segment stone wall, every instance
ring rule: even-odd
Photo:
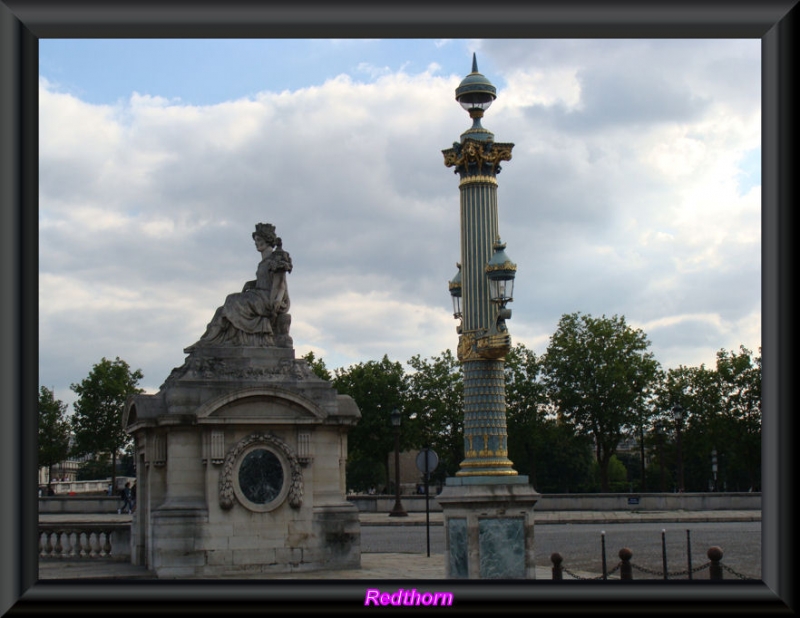
[[[761,493],[748,493],[623,494],[546,494],[541,496],[535,507],[535,511],[577,511],[688,510],[761,510]],[[116,513],[120,500],[115,497],[90,497],[72,496],[68,497],[44,497],[39,499],[39,512],[43,514]],[[356,505],[361,513],[389,513],[394,505],[395,497],[386,495],[350,495],[347,500]],[[401,500],[407,512],[425,512],[425,495],[402,495]],[[429,507],[432,512],[441,512],[432,492],[429,499]],[[639,504],[629,504],[630,499],[639,500]]]
[[[716,493],[654,493],[634,494],[620,493],[598,494],[544,494],[537,500],[535,511],[653,511],[676,510],[701,511],[708,510],[761,510],[761,493],[748,493],[718,492]],[[357,506],[360,512],[369,513],[388,513],[394,505],[396,497],[384,495],[350,495],[347,499]],[[417,495],[401,495],[401,501],[406,512],[425,512],[425,497]],[[430,494],[429,503],[430,512],[438,512],[442,510],[434,496]]]

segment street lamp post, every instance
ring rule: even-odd
[[[393,508],[388,516],[408,516],[402,505],[400,497],[400,476],[399,453],[399,432],[401,421],[401,414],[395,407],[390,415],[391,421],[394,431],[395,478],[395,492],[396,500]]]
[[[515,579],[536,577],[533,549],[534,506],[539,497],[524,475],[519,475],[508,457],[505,375],[505,358],[511,349],[511,339],[505,322],[512,316],[507,306],[513,299],[513,289],[517,266],[505,252],[506,244],[500,240],[497,192],[500,163],[511,159],[513,144],[495,142],[493,134],[481,126],[481,119],[496,97],[496,89],[479,71],[473,54],[472,72],[463,79],[455,91],[455,99],[469,114],[472,124],[449,149],[443,151],[445,167],[453,168],[459,179],[460,205],[460,258],[456,275],[449,283],[458,338],[457,355],[463,372],[463,433],[464,457],[455,476],[447,478],[445,486],[437,498],[443,512],[449,558],[445,560],[446,576],[450,578],[492,578]]]
[[[641,492],[647,492],[646,475],[645,448],[644,439],[644,425],[643,422],[640,426],[640,453],[641,475]]]
[[[712,461],[712,465],[713,485],[712,491],[717,492],[717,483],[718,465],[717,452],[715,448],[712,448],[711,457]]]
[[[454,317],[459,320],[457,355],[462,364],[464,379],[464,457],[456,477],[517,476],[508,457],[504,365],[505,357],[512,345],[506,324],[512,313],[505,305],[513,300],[513,286],[517,267],[505,253],[506,244],[500,241],[496,177],[500,170],[500,162],[510,160],[513,144],[495,142],[493,134],[481,126],[481,119],[496,97],[496,88],[478,70],[476,58],[473,54],[472,72],[464,78],[456,90],[456,100],[469,114],[473,124],[451,148],[443,151],[445,165],[460,175],[461,257],[456,276],[448,283],[454,306]]]
[[[678,476],[678,491],[682,493],[684,490],[684,480],[682,455],[681,434],[681,426],[683,418],[684,410],[680,404],[676,404],[673,408],[672,412],[676,425],[676,438],[677,454]]]
[[[664,430],[662,421],[658,421],[655,425],[655,429],[658,441],[658,449],[660,472],[660,490],[662,493],[666,491],[665,474],[665,468],[663,455]]]

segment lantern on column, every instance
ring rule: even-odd
[[[486,266],[486,273],[489,280],[490,299],[504,308],[507,303],[513,301],[513,293],[515,276],[517,267],[505,253],[506,244],[502,242],[498,238],[494,246],[494,254]]]

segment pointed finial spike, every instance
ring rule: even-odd
[[[477,63],[476,54],[477,53],[473,52],[473,56],[472,73],[478,73],[478,68]]]

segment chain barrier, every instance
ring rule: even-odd
[[[663,571],[657,571],[631,563],[632,568],[645,573],[658,576],[663,578],[664,575]],[[681,576],[687,576],[687,580],[690,572],[688,569],[682,571],[670,572],[666,573],[668,578],[673,578]],[[694,574],[710,567],[711,561],[705,564],[691,569],[691,573]]]
[[[608,579],[611,574],[621,570],[619,579],[632,579],[632,573],[633,569],[652,576],[665,579],[677,579],[686,578],[691,580],[693,575],[709,568],[709,580],[722,580],[722,568],[738,578],[744,580],[755,579],[737,572],[721,562],[723,555],[722,549],[716,546],[709,548],[707,554],[711,561],[696,567],[692,568],[690,530],[686,529],[688,569],[671,572],[667,569],[665,530],[662,529],[662,547],[663,569],[660,571],[631,563],[632,552],[628,548],[624,548],[618,553],[621,560],[612,570],[606,570],[606,556],[605,531],[601,532],[602,546],[602,566],[603,574],[596,576],[579,575],[563,566],[563,557],[557,553],[550,555],[553,563],[553,579],[561,579],[564,573],[577,580],[601,580]]]
[[[563,572],[578,580],[603,580],[603,574],[595,577],[584,577],[572,572],[565,567],[562,566],[561,569]],[[607,572],[607,575],[610,575],[619,570],[621,566],[621,562]]]
[[[574,579],[587,581],[596,580],[603,580],[603,574],[593,577],[582,576],[571,571],[565,567],[561,566],[561,571]],[[637,571],[662,578],[664,577],[663,571],[651,569],[632,563],[629,565]],[[744,580],[748,580],[752,578],[737,572],[733,569],[726,565],[720,564],[722,568],[738,578]],[[688,580],[689,570],[669,572],[667,574],[669,579],[685,576]],[[712,562],[708,562],[704,564],[691,569],[691,573],[695,574],[710,568]],[[622,562],[620,562],[612,569],[607,572],[608,577],[620,569]]]
[[[724,564],[719,565],[724,569],[738,578],[743,580],[752,579],[753,579],[737,572],[731,568]]]

